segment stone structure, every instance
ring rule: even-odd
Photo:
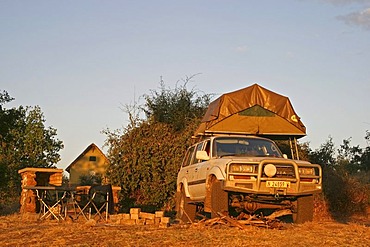
[[[31,189],[26,189],[27,187],[42,186],[62,186],[63,169],[49,168],[25,168],[18,171],[22,178],[21,185],[22,189],[20,201],[21,208],[20,211],[22,213],[30,212],[31,213],[36,213],[36,194]]]

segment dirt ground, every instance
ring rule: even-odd
[[[283,224],[281,229],[271,229],[249,226],[243,230],[233,227],[223,225],[213,226],[171,224],[168,228],[162,228],[153,225],[141,226],[116,225],[103,223],[91,224],[84,222],[57,222],[53,220],[39,221],[33,217],[26,217],[16,214],[14,215],[0,217],[0,246],[116,246],[231,246],[240,246],[244,245],[253,246],[325,246],[370,246],[370,226],[368,222],[350,223],[342,223],[330,221],[311,222],[299,225]]]

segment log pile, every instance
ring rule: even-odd
[[[205,227],[235,227],[243,230],[248,228],[248,226],[253,226],[262,228],[277,229],[283,229],[284,225],[278,218],[282,216],[288,215],[292,214],[291,210],[287,209],[276,211],[270,215],[266,216],[262,216],[250,215],[242,213],[236,218],[233,218],[221,212],[217,212],[219,217],[213,218],[212,219],[204,218],[196,222],[191,223],[190,227],[202,228]],[[118,214],[110,215],[110,223],[116,226],[121,225],[149,225],[158,226],[161,228],[166,228],[170,226],[170,217],[165,217],[163,211],[156,211],[155,213],[151,213],[141,212],[141,208],[131,208],[129,213]],[[189,225],[180,224],[176,227],[189,227]]]
[[[156,225],[162,228],[167,228],[170,224],[170,217],[165,217],[163,211],[156,211],[155,213],[151,213],[141,212],[141,208],[132,208],[131,207],[130,212],[131,213],[110,215],[110,219],[111,223],[112,223],[120,225]]]

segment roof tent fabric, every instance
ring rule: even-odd
[[[232,134],[249,134],[265,136],[290,136],[298,138],[306,135],[306,129],[298,116],[294,110],[288,97],[283,96],[266,89],[256,84],[233,92],[224,94],[210,104],[204,116],[200,125],[196,131],[194,136],[199,136],[209,134],[225,133]]]

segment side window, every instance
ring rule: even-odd
[[[207,152],[208,156],[212,155],[210,153],[210,140],[209,140],[207,141],[206,141],[204,150]]]
[[[208,157],[212,157],[210,155],[211,151],[210,140],[206,140],[205,142],[204,140],[202,147],[198,147],[200,148],[197,150],[201,151],[205,151],[208,156]],[[203,159],[197,161],[199,162],[204,162],[208,160],[209,158],[207,159]]]
[[[199,163],[200,161],[196,159],[196,151],[201,151],[203,146],[203,142],[202,142],[198,144],[197,143],[196,147],[192,160],[191,164]]]
[[[190,165],[191,160],[192,162],[192,157],[194,152],[195,146],[191,146],[193,147],[190,147],[187,151],[184,159],[183,162],[182,166],[184,167]]]
[[[222,152],[221,145],[218,141],[219,140],[214,139],[213,141],[212,152],[212,156],[215,157],[220,156]]]

